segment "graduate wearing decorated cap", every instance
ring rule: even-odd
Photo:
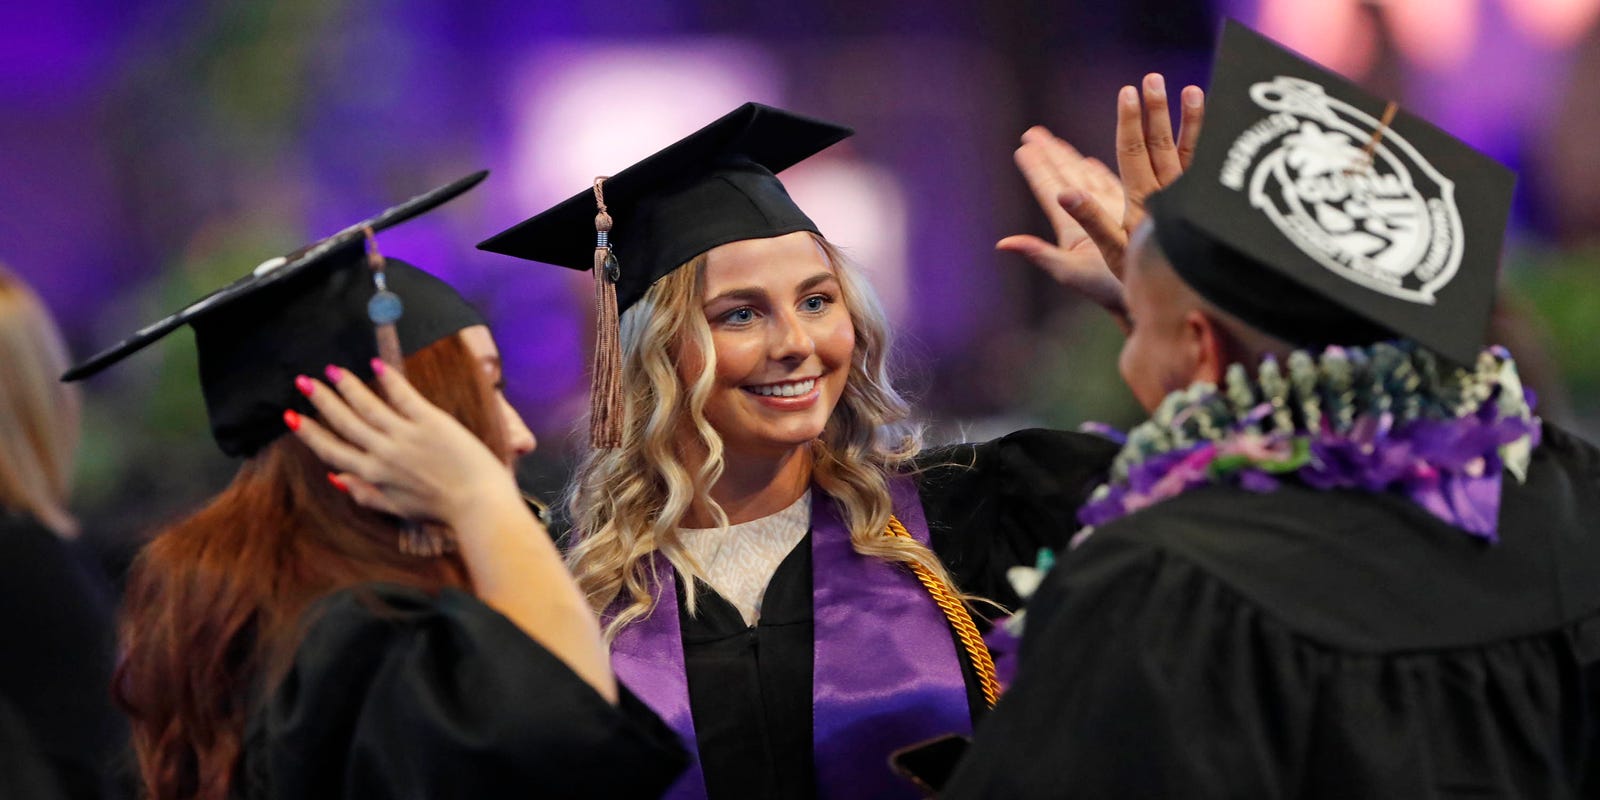
[[[277,258],[68,372],[68,380],[89,376],[183,326],[194,329],[208,416],[219,448],[243,460],[232,483],[194,515],[161,532],[142,550],[127,581],[114,697],[130,716],[145,790],[155,800],[183,798],[654,796],[674,778],[685,756],[668,730],[613,680],[595,624],[551,540],[516,488],[510,465],[534,446],[533,437],[501,393],[497,349],[480,315],[452,288],[417,267],[377,254],[373,233],[444,202],[482,180],[480,173],[435,190],[288,256]]]
[[[1153,123],[1142,123],[1139,96],[1130,86],[1119,99],[1119,164],[1128,203],[1107,210],[1080,177],[1094,174],[1058,142],[1033,138],[1061,169],[1018,156],[1037,186],[1056,181],[1059,200],[1124,284],[1107,305],[1123,310],[1130,328],[1120,368],[1152,419],[1129,432],[1110,476],[1079,514],[1085,527],[1056,559],[1015,629],[1023,634],[1017,678],[946,787],[943,797],[1600,797],[1600,450],[1536,418],[1509,351],[1484,342],[1514,178],[1508,170],[1395,104],[1371,95],[1234,22],[1222,34],[1197,149],[1181,153],[1167,134],[1165,98]]]
[[[1064,544],[1073,515],[1115,449],[1094,436],[1026,430],[993,442],[921,452],[905,402],[888,378],[891,331],[866,281],[788,195],[776,174],[846,138],[848,128],[749,103],[682,140],[479,245],[488,250],[594,273],[599,326],[590,422],[592,446],[578,469],[570,504],[576,535],[569,562],[591,605],[604,615],[615,673],[692,745],[697,760],[668,796],[722,798],[915,797],[919,791],[890,772],[892,750],[949,732],[969,733],[1000,690],[982,635],[991,606],[962,603],[967,594],[1015,607],[1017,598],[1003,575],[1047,546]]]

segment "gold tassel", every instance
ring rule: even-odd
[[[985,702],[992,709],[997,702],[1001,691],[992,655],[977,628],[965,604],[949,585],[940,580],[927,568],[915,562],[907,562],[913,572],[943,613],[974,667]],[[910,534],[897,518],[891,515],[886,531],[891,536],[910,538]]]
[[[621,446],[623,420],[619,315],[615,285],[618,278],[618,266],[608,241],[613,222],[605,205],[602,186],[606,177],[597,177],[593,183],[598,212],[595,219],[596,243],[593,268],[596,328],[590,403],[590,445],[598,450]]]

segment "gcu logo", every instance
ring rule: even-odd
[[[1251,100],[1272,114],[1246,130],[1231,146],[1219,178],[1224,187],[1247,192],[1252,207],[1260,209],[1287,238],[1315,261],[1342,277],[1384,294],[1413,302],[1433,304],[1435,293],[1455,276],[1462,254],[1461,222],[1451,183],[1394,130],[1385,131],[1369,162],[1363,149],[1380,124],[1376,119],[1326,94],[1320,85],[1302,79],[1280,77],[1251,86]]]

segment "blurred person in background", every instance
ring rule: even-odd
[[[655,796],[682,767],[683,755],[672,735],[613,679],[594,616],[568,576],[557,548],[518,490],[510,466],[536,442],[502,394],[497,346],[478,313],[449,286],[413,266],[363,252],[359,229],[274,261],[75,369],[68,377],[89,375],[185,324],[194,327],[212,432],[222,451],[244,459],[232,483],[199,511],[162,532],[138,556],[126,587],[115,695],[130,716],[146,793],[155,800],[336,797]],[[407,217],[464,190],[471,178],[413,201]],[[385,361],[376,357],[391,331],[398,340]]]
[[[113,590],[98,564],[78,543],[79,528],[68,503],[80,422],[79,392],[57,380],[70,361],[61,336],[46,307],[20,278],[0,266],[0,618],[6,621],[0,640],[0,737],[7,739],[0,760],[0,795],[7,797],[58,796],[80,799],[119,796],[127,764],[127,727],[112,705],[108,688],[113,662]],[[32,759],[37,771],[23,766]]]

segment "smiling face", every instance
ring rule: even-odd
[[[844,390],[855,343],[854,329],[835,270],[808,232],[797,232],[774,238],[739,241],[714,248],[707,253],[701,305],[710,330],[715,359],[714,384],[706,404],[705,417],[722,438],[728,455],[780,457],[820,436]],[[694,352],[686,352],[678,359],[680,380],[691,385],[704,364]]]

